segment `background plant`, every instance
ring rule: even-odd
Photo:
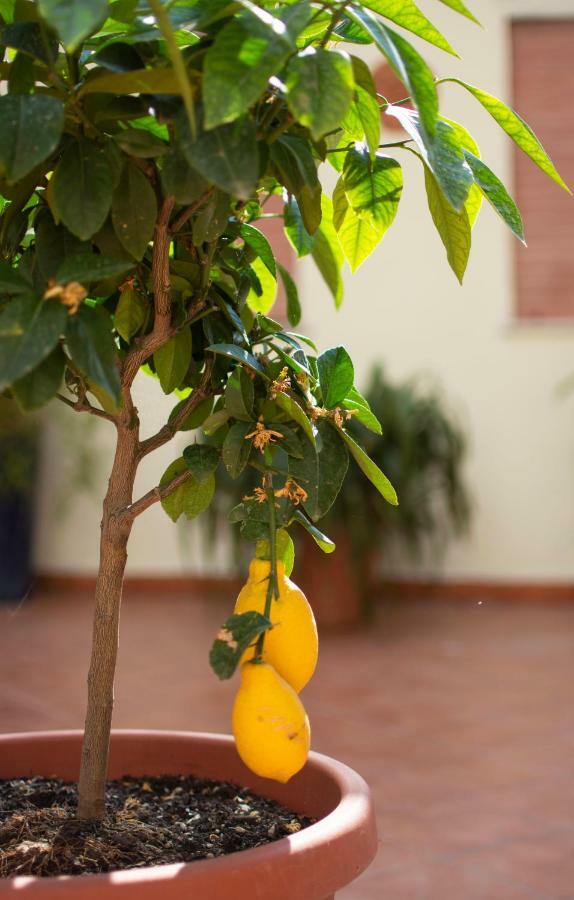
[[[503,185],[481,159],[476,142],[461,125],[439,116],[436,81],[420,54],[393,26],[398,25],[452,54],[450,44],[410,0],[320,0],[171,0],[87,0],[1,0],[4,91],[0,99],[0,188],[3,196],[0,229],[0,391],[9,391],[25,409],[36,409],[55,396],[75,411],[103,418],[117,429],[116,449],[104,504],[85,735],[79,787],[79,816],[102,818],[123,574],[132,523],[151,505],[160,501],[171,518],[194,517],[210,505],[221,465],[234,477],[249,465],[262,475],[256,491],[235,508],[231,519],[272,558],[292,553],[286,529],[295,522],[307,529],[326,552],[335,546],[314,524],[328,511],[345,477],[349,455],[389,503],[396,503],[395,489],[346,428],[351,416],[377,432],[381,427],[355,386],[352,361],[341,346],[318,355],[314,344],[269,318],[279,276],[286,286],[289,324],[295,328],[301,315],[296,287],[256,225],[271,195],[282,196],[285,230],[299,256],[311,255],[339,305],[342,299],[344,259],[355,270],[381,240],[397,213],[403,182],[399,154],[414,153],[422,164],[429,208],[457,277],[463,279],[478,209],[485,196],[520,240],[524,239],[520,215]],[[458,79],[445,79],[470,92],[535,163],[564,188],[563,182],[532,131],[500,100]],[[212,443],[190,445],[146,494],[134,500],[133,487],[138,464],[182,429],[202,426]],[[143,438],[131,388],[141,368],[155,375],[165,393],[177,396],[169,421],[155,434]],[[376,94],[370,72],[353,47],[374,43],[405,86],[406,100],[392,106]],[[394,116],[405,129],[405,140],[380,144],[380,113]],[[327,160],[340,174],[332,199],[323,192],[317,169]],[[457,13],[473,18],[461,0],[444,0]],[[259,620],[243,641],[269,625]]]

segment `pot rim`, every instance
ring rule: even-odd
[[[134,886],[145,881],[167,881],[180,876],[199,877],[214,873],[216,869],[233,866],[237,872],[252,871],[272,865],[288,856],[304,854],[311,857],[327,845],[340,847],[345,840],[364,847],[361,858],[356,861],[356,875],[370,863],[376,851],[376,831],[373,802],[369,787],[361,776],[345,764],[323,754],[311,751],[304,770],[308,778],[316,774],[327,777],[338,788],[339,801],[324,817],[301,831],[259,847],[239,851],[216,858],[189,862],[173,863],[80,876],[63,875],[46,878],[35,876],[19,876],[0,880],[0,895],[25,892],[26,888],[54,885],[71,888],[73,883],[105,887],[104,881],[119,887]],[[185,743],[230,749],[235,746],[232,736],[207,732],[143,729],[113,729],[111,739],[111,747],[135,744],[142,740],[153,740],[160,744]],[[0,734],[0,770],[2,747],[11,744],[23,746],[65,744],[75,746],[80,744],[84,732],[80,729],[21,732]],[[248,789],[264,794],[264,789],[256,787]]]

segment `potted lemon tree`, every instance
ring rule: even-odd
[[[336,549],[317,524],[333,503],[351,460],[390,504],[398,503],[393,485],[346,428],[351,417],[378,431],[380,425],[354,383],[353,363],[343,346],[318,352],[312,340],[284,327],[271,316],[278,278],[285,284],[291,329],[301,318],[297,289],[258,226],[270,197],[282,196],[285,229],[299,256],[311,255],[339,305],[345,259],[354,271],[376,247],[397,215],[403,183],[401,156],[413,153],[421,163],[430,211],[456,276],[462,280],[471,244],[471,229],[485,197],[521,241],[524,233],[516,206],[464,127],[439,115],[436,79],[398,25],[450,53],[449,43],[413,3],[335,0],[86,0],[3,0],[0,183],[3,200],[0,230],[0,387],[27,409],[57,396],[72,412],[105,420],[116,432],[116,448],[103,507],[86,719],[84,734],[25,735],[1,739],[0,770],[6,780],[32,776],[37,804],[22,800],[27,840],[5,828],[2,874],[33,876],[4,882],[0,894],[20,890],[54,896],[157,895],[316,897],[329,897],[367,864],[375,849],[373,817],[367,789],[354,773],[325,759],[309,756],[309,724],[298,692],[312,675],[317,655],[316,629],[306,599],[288,579],[293,557],[292,528],[304,528],[325,553]],[[237,748],[226,738],[167,734],[116,734],[110,739],[122,584],[132,523],[156,502],[174,519],[198,516],[212,501],[222,466],[234,477],[250,466],[260,477],[251,495],[239,496],[230,520],[255,547],[249,580],[210,649],[213,669],[222,678],[242,669],[232,720]],[[243,784],[315,820],[295,822],[290,836],[244,853],[225,855],[236,812],[211,836],[208,812],[179,814],[178,825],[213,838],[201,849],[151,853],[176,833],[162,813],[192,787],[143,783],[145,794],[157,792],[158,822],[150,799],[118,804],[118,782],[109,790],[110,814],[106,818],[106,777],[161,775],[190,776],[217,779]],[[539,167],[566,187],[531,129],[502,100],[455,78]],[[131,387],[143,368],[175,399],[169,418],[158,432],[143,438]],[[140,463],[183,430],[201,426],[210,443],[191,443],[147,492],[134,497],[134,480]],[[405,101],[392,105],[378,94],[358,47],[374,45],[405,85]],[[77,804],[43,805],[36,788],[39,775],[74,779],[78,772]],[[393,116],[404,127],[404,140],[380,143],[380,114]],[[332,165],[339,175],[331,198],[322,188],[321,165]],[[34,880],[34,876],[95,873],[81,879]],[[473,18],[461,0],[447,0],[456,13]],[[135,869],[110,876],[96,873],[128,866]],[[270,825],[266,841],[282,835]],[[110,851],[94,864],[103,843]]]

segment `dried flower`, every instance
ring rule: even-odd
[[[274,439],[283,437],[282,433],[267,428],[261,418],[256,424],[256,430],[245,436],[245,440],[252,440],[254,447],[263,453],[268,444],[274,442]]]
[[[77,311],[82,301],[87,295],[87,291],[83,285],[77,281],[72,281],[64,285],[58,284],[53,278],[48,283],[48,288],[44,294],[45,300],[58,298],[62,304],[68,308],[69,315],[74,315]]]
[[[296,506],[307,501],[308,497],[308,493],[296,482],[292,479],[288,479],[284,484],[283,488],[279,489],[274,492],[276,497],[286,497]]]
[[[272,383],[270,387],[270,395],[271,399],[274,399],[278,393],[284,393],[291,389],[291,380],[289,376],[289,370],[286,365],[281,371],[276,379]]]
[[[247,495],[242,498],[243,501],[254,501],[260,503],[266,502],[267,497],[267,493],[265,489],[261,487],[255,487],[253,495]]]
[[[217,632],[216,639],[223,642],[228,645],[231,650],[236,650],[238,646],[237,642],[234,638],[233,633],[224,627],[223,627]]]

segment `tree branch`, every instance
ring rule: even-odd
[[[116,419],[114,415],[94,407],[85,399],[74,401],[57,392],[56,398],[77,412],[85,412],[113,423],[116,424]]]
[[[132,521],[152,505],[164,499],[189,479],[192,473],[189,470],[181,473],[172,479],[167,485],[154,487],[140,498],[117,512],[118,516],[127,517],[128,521]]]
[[[186,419],[204,400],[213,395],[210,382],[214,363],[212,359],[208,359],[200,383],[193,391],[172,421],[164,426],[154,435],[140,442],[138,459],[140,460],[147,455],[171,440],[179,430]]]
[[[196,202],[180,212],[178,216],[176,216],[170,227],[170,232],[174,234],[180,231],[184,224],[204,205],[214,192],[214,188],[210,187]]]

